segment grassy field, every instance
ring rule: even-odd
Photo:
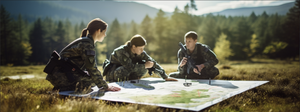
[[[219,103],[203,110],[205,112],[239,112],[243,111],[247,112],[249,111],[254,112],[258,111],[279,112],[300,112],[300,82],[299,61],[260,60],[254,60],[251,62],[243,61],[245,62],[238,61],[217,65],[221,74],[214,79],[231,80],[267,80],[269,83],[247,91]],[[21,111],[28,112],[34,111],[47,112],[51,111],[72,112],[93,112],[97,111],[110,112],[120,112],[126,111],[130,112],[134,111],[139,112],[145,112],[152,111],[156,112],[165,111],[185,111],[183,110],[176,110],[144,105],[130,104],[116,103],[86,98],[63,97],[46,93],[54,87],[49,82],[40,77],[44,77],[47,75],[42,72],[44,66],[0,66],[0,76],[25,75],[29,74],[38,76],[40,78],[26,79],[18,79],[2,78],[0,84],[0,103],[1,101],[0,108],[1,112],[17,112]],[[177,68],[177,64],[162,64],[162,66],[166,71],[166,73],[174,72]],[[100,72],[103,69],[99,66]],[[150,77],[149,75],[144,77]]]

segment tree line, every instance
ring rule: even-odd
[[[175,8],[171,16],[167,16],[163,10],[158,11],[156,17],[152,18],[146,15],[141,23],[137,23],[133,21],[130,23],[121,23],[116,19],[108,25],[107,36],[102,43],[96,43],[98,65],[102,63],[104,59],[108,58],[114,49],[128,41],[133,35],[138,34],[142,35],[147,41],[147,45],[144,50],[159,63],[177,63],[177,53],[179,49],[178,42],[184,42],[184,34],[189,31],[195,31],[199,34],[198,42],[208,45],[210,49],[214,51],[221,62],[225,60],[249,60],[254,57],[259,58],[296,59],[299,55],[299,17],[300,12],[299,3],[300,0],[296,0],[295,5],[286,15],[281,15],[275,14],[269,15],[265,12],[261,14],[256,14],[253,12],[248,16],[231,16],[215,15],[211,14],[198,16],[189,13],[192,7],[188,5],[185,6],[183,11]],[[43,64],[47,63],[53,50],[59,51],[69,43],[79,37],[83,28],[85,28],[89,21],[73,24],[68,20],[54,20],[49,17],[43,19],[39,18],[32,23],[27,22],[20,14],[18,19],[12,19],[3,6],[1,6],[1,57],[1,65],[13,64],[16,65]]]

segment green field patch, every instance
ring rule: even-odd
[[[147,89],[154,89],[154,87],[149,85],[137,84],[132,84],[138,87],[141,87]]]
[[[197,90],[187,91],[183,90],[179,91],[173,91],[173,93],[167,95],[163,95],[159,96],[160,95],[146,96],[141,96],[131,97],[135,100],[140,102],[155,103],[167,104],[174,105],[177,103],[187,103],[185,104],[192,103],[197,103],[197,102],[190,100],[192,99],[207,98],[211,96],[209,95],[208,95],[204,92],[208,92],[208,89],[195,89]]]

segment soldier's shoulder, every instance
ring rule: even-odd
[[[86,37],[83,37],[79,38],[73,41],[72,43],[74,43],[74,45],[79,45],[77,46],[84,47],[89,46],[94,47],[94,44],[92,40]]]
[[[113,52],[117,53],[118,54],[124,54],[129,57],[129,53],[127,51],[126,45],[122,45],[120,46],[116,48],[115,48]]]
[[[89,48],[94,46],[93,43],[87,42],[89,41],[84,40],[81,38],[77,38],[77,39],[68,44],[64,49],[68,49],[81,48]],[[91,47],[88,47],[89,46]]]
[[[84,43],[93,44],[94,44],[93,40],[92,40],[89,38],[85,37],[81,37],[80,39],[79,37],[79,41]]]
[[[202,50],[206,52],[211,48],[207,45],[202,43],[198,43],[197,41],[196,45]]]
[[[115,52],[123,52],[125,49],[125,45],[122,45],[114,49]]]

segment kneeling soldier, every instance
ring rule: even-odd
[[[100,71],[97,69],[97,65],[95,59],[96,56],[94,43],[98,41],[102,42],[106,35],[106,31],[107,25],[105,22],[98,18],[96,18],[89,23],[87,27],[82,32],[81,38],[79,38],[68,45],[58,54],[55,50],[53,53],[51,58],[44,70],[48,74],[46,78],[54,87],[53,90],[66,91],[71,91],[86,92],[90,91],[89,87],[94,83],[102,90],[111,91],[118,91],[121,89],[117,87],[110,86],[104,81]],[[87,31],[89,32],[87,36]]]
[[[152,71],[167,81],[176,81],[178,80],[169,78],[161,66],[144,51],[144,48],[146,44],[147,44],[145,39],[140,35],[136,35],[131,38],[131,40],[127,42],[123,45],[117,48],[113,51],[111,55],[110,60],[106,60],[103,65],[104,72],[102,73],[107,76],[106,77],[106,81],[114,82],[128,80],[132,80],[139,79],[143,76],[146,75],[147,71],[150,70],[150,76]]]

